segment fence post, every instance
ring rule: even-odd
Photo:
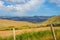
[[[16,40],[15,33],[15,28],[13,28],[13,40]]]
[[[57,40],[56,37],[53,26],[51,23],[51,27],[52,35],[54,40]]]

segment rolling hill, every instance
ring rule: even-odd
[[[4,29],[7,30],[14,28],[13,27],[17,29],[21,29],[30,28],[34,28],[46,26],[50,26],[50,24],[54,24],[54,26],[60,26],[60,16],[54,16],[50,18],[43,22],[37,23],[33,23],[26,21],[16,21],[12,20],[0,19],[0,30]]]
[[[60,16],[54,16],[45,21],[40,24],[42,25],[48,25],[52,24],[56,25],[60,25]]]
[[[1,19],[0,20],[0,30],[3,29],[7,29],[7,30],[14,27],[14,28],[19,29],[23,29],[33,27],[34,27],[36,26],[32,23],[23,21],[19,21],[7,20],[3,19],[5,20]]]

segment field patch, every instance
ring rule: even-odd
[[[29,32],[25,32],[21,34],[16,35],[16,40],[53,40],[52,34],[50,30],[44,30],[46,31],[42,31],[34,32],[36,31]],[[60,40],[60,36],[59,33],[60,35],[60,30],[55,30],[55,35],[56,33],[57,40]],[[13,36],[9,36],[11,37],[6,37],[4,38],[0,37],[0,40],[13,40]]]

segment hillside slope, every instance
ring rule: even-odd
[[[45,21],[40,24],[42,25],[47,25],[52,24],[56,24],[60,25],[60,16],[54,16]]]
[[[54,24],[56,26],[60,26],[60,16],[54,16],[45,21],[41,23],[32,23],[24,21],[19,21],[7,20],[0,19],[0,30],[9,30],[13,28],[13,27],[17,29],[21,29],[30,28],[34,28],[46,26],[50,26],[50,24]]]
[[[2,29],[7,28],[5,29],[10,28],[12,28],[13,27],[22,29],[23,28],[35,27],[36,26],[32,23],[23,21],[19,21],[7,20],[0,19],[0,29]]]

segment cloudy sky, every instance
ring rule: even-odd
[[[40,16],[49,16],[56,15],[60,15],[60,0],[0,0],[0,16],[37,16],[35,15]]]

